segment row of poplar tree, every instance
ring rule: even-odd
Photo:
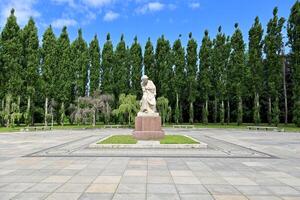
[[[10,96],[20,110],[26,109],[32,123],[43,121],[44,108],[50,99],[54,99],[62,113],[68,113],[66,108],[80,97],[87,96],[100,89],[101,93],[114,95],[115,100],[112,104],[113,109],[118,106],[118,98],[120,94],[132,94],[141,99],[140,79],[143,72],[156,84],[158,97],[163,96],[168,99],[171,110],[172,121],[176,123],[185,122],[216,122],[223,123],[236,122],[240,124],[244,122],[253,122],[257,124],[264,122],[272,123],[276,125],[281,122],[287,123],[293,121],[300,127],[300,4],[298,0],[291,9],[291,13],[286,23],[285,19],[278,16],[278,9],[274,8],[272,17],[264,30],[257,16],[249,32],[249,43],[247,47],[243,39],[243,34],[236,23],[233,35],[229,36],[225,35],[220,26],[215,38],[211,39],[206,30],[199,49],[197,42],[190,33],[186,48],[181,44],[181,36],[172,44],[163,35],[157,40],[155,48],[149,38],[143,51],[136,36],[130,47],[126,45],[123,34],[115,48],[108,33],[105,44],[101,50],[96,35],[88,45],[83,38],[81,29],[78,33],[78,37],[71,43],[65,26],[57,38],[50,25],[44,33],[40,44],[37,28],[33,19],[29,20],[27,25],[22,29],[17,24],[13,8],[1,33],[0,48],[0,99],[2,99],[2,111],[5,106],[5,99]],[[287,23],[288,44],[283,43],[283,33],[285,27]],[[284,54],[285,45],[289,46],[289,54]]]

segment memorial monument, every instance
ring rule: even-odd
[[[156,88],[153,82],[145,75],[143,75],[141,79],[141,85],[143,93],[142,100],[141,98],[140,105],[140,110],[137,115],[135,119],[135,130],[133,131],[133,135],[136,139],[141,140],[151,140],[162,139],[164,136],[164,132],[161,127],[161,118],[158,113],[156,109]]]

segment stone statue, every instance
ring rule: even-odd
[[[143,94],[142,98],[140,102],[140,106],[141,106],[139,114],[138,112],[139,117],[140,115],[151,114],[157,115],[158,114],[156,111],[156,98],[155,100],[156,92],[156,88],[154,84],[150,79],[149,81],[147,75],[143,75],[141,79],[141,85],[143,93]]]

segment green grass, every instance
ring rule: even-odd
[[[131,135],[115,135],[113,136],[112,136],[102,141],[97,143],[98,144],[136,144],[137,142],[137,140]]]
[[[166,135],[161,141],[160,139],[160,144],[197,144],[200,142],[197,142],[188,137],[181,135]]]
[[[97,143],[98,144],[136,144],[137,142],[137,140],[131,135],[114,135],[102,141]],[[197,144],[199,143],[195,141],[190,138],[187,137],[182,135],[166,135],[161,141],[160,139],[160,144]]]

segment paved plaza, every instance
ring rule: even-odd
[[[165,129],[167,134],[185,134],[193,137],[208,144],[208,149],[93,149],[88,146],[111,134],[130,134],[132,129],[96,129],[94,130],[67,130],[43,132],[11,133],[0,133],[0,199],[36,199],[71,200],[75,199],[86,200],[91,199],[104,200],[108,199],[137,200],[147,199],[152,200],[159,199],[174,200],[178,199],[187,200],[294,200],[300,199],[300,133],[261,132],[241,130],[219,129]]]

